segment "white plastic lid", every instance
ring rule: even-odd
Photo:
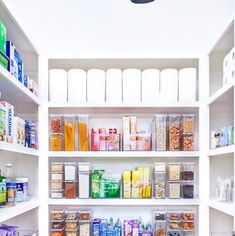
[[[19,182],[24,182],[22,183],[28,182],[28,178],[16,178],[16,181]]]

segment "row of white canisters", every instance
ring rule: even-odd
[[[178,101],[183,102],[192,102],[196,101],[196,87],[197,70],[194,68],[185,68],[180,70],[172,69],[165,69],[161,71],[154,69],[147,69],[141,72],[139,69],[127,69],[123,70],[117,69],[110,69],[106,71],[99,69],[91,69],[86,72],[86,71],[79,69],[72,69],[67,72],[67,71],[60,69],[52,69],[49,71],[50,87],[50,102],[76,102],[80,103],[91,102],[140,102],[174,102]]]

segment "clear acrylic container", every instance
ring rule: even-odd
[[[79,221],[91,221],[92,219],[92,210],[90,209],[82,209],[78,210],[78,215]]]
[[[65,181],[76,181],[77,179],[77,163],[66,162],[65,164],[64,162],[64,165]]]
[[[63,135],[60,133],[53,133],[55,134],[50,134],[49,143],[50,141],[50,151],[63,151]]]
[[[91,234],[91,223],[89,221],[85,222],[80,222],[79,220],[79,226],[80,224],[79,231],[79,236],[90,236]]]
[[[86,199],[88,199],[90,196],[90,163],[78,163],[78,194],[79,198]]]
[[[55,115],[51,114],[49,117],[50,129],[50,133],[62,133],[63,131],[63,122],[62,115]]]
[[[168,220],[171,221],[176,221],[181,220],[181,211],[179,210],[170,210],[172,211],[168,211],[167,216]]]
[[[193,181],[194,179],[195,163],[190,163],[184,162],[186,163],[182,163],[181,168],[181,180],[186,181],[190,180]]]
[[[57,222],[53,221],[55,222],[51,222],[51,229],[55,230],[56,229],[64,229],[65,225],[65,224],[64,220],[59,220],[61,221],[55,221]]]
[[[74,199],[78,197],[77,194],[78,190],[77,192],[77,182],[65,182],[64,189],[64,195],[66,199]]]
[[[173,181],[175,182],[171,182],[167,183],[169,184],[169,191],[168,189],[169,194],[168,194],[170,199],[179,199],[180,197],[180,182]]]
[[[61,162],[52,162],[51,165],[51,172],[63,172],[64,168],[63,167],[63,163]]]
[[[194,197],[194,182],[185,181],[181,183],[181,192],[182,198],[187,199],[193,199]]]
[[[195,219],[195,211],[193,210],[183,210],[181,214],[181,219],[184,221],[194,221]]]
[[[193,151],[195,150],[194,137],[194,133],[183,133],[181,136],[181,150],[184,151]]]
[[[180,177],[181,165],[180,163],[169,163],[168,166],[168,180],[171,181],[180,181]]]
[[[154,198],[159,199],[165,199],[166,195],[166,172],[161,172],[157,171],[157,173],[155,170],[154,175]]]
[[[64,118],[64,141],[65,151],[75,151],[75,129],[76,131],[75,116],[73,115],[65,115]]]
[[[65,230],[65,236],[80,236],[78,234],[78,230]]]
[[[167,228],[167,222],[165,221],[155,221],[155,232],[154,236],[164,236],[164,235],[166,236]]]
[[[51,236],[64,236],[64,231],[62,230],[51,230]]]
[[[83,115],[79,114],[78,117],[78,150],[81,151],[88,151],[89,149],[89,137],[88,133],[89,127],[89,115]]]
[[[51,181],[63,181],[64,177],[64,173],[62,172],[51,172]]]
[[[106,138],[106,150],[109,151],[119,151],[121,150],[120,146],[121,140],[121,135],[119,134],[107,134],[105,140]]]
[[[50,211],[50,217],[51,221],[56,220],[56,221],[60,221],[65,219],[65,211],[63,210],[57,210],[53,211]]]
[[[75,210],[67,210],[69,211],[65,211],[66,219],[67,220],[77,220],[78,218],[77,211]]]
[[[168,230],[167,236],[182,236],[182,231],[180,230]]]
[[[195,236],[195,234],[196,236],[195,231],[183,231],[183,236]],[[227,235],[222,235],[225,236]],[[231,236],[231,235],[230,234],[230,236]]]
[[[182,228],[183,230],[187,230],[190,231],[195,230],[195,225],[194,221],[183,221],[182,224]]]
[[[160,151],[166,151],[167,149],[167,115],[165,114],[156,114],[153,123],[153,150]]]
[[[171,114],[169,115],[168,124],[168,132],[169,132],[168,136],[169,140],[168,139],[169,147],[169,151],[179,151],[180,149],[180,115],[178,114]]]
[[[182,228],[182,223],[179,219],[179,221],[169,221],[168,224],[168,228],[171,230],[181,230]]]
[[[78,227],[78,220],[65,220],[65,229],[68,230],[76,230]]]
[[[167,220],[167,211],[165,210],[158,210],[153,212],[155,222],[156,221],[162,221]]]
[[[51,190],[60,190],[64,189],[64,185],[62,181],[51,181],[50,185],[51,187],[50,186]]]
[[[193,114],[184,114],[182,115],[181,124],[181,131],[184,133],[194,133],[195,121],[195,115]]]
[[[51,190],[51,198],[54,199],[60,199],[64,198],[64,190],[63,189],[61,190]]]

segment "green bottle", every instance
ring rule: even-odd
[[[6,179],[5,177],[1,175],[1,169],[0,171],[0,207],[6,205],[6,197],[7,193],[6,188]]]

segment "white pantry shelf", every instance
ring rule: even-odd
[[[21,145],[9,143],[1,141],[0,142],[0,152],[3,151],[16,153],[28,155],[35,156],[39,156],[39,151],[35,149],[31,148],[28,148]]]
[[[36,111],[37,107],[40,103],[39,98],[34,94],[19,81],[12,75],[2,66],[0,64],[0,85],[2,96],[2,100],[3,100],[7,101],[13,105],[14,105],[18,112],[22,113],[27,112],[32,112]]]
[[[121,158],[137,158],[142,157],[146,158],[163,157],[199,157],[201,152],[197,151],[118,151],[114,152],[104,151],[96,151],[98,152],[92,151],[83,151],[85,152],[79,151],[49,151],[48,157],[76,157],[80,158],[85,157],[96,158],[105,157],[109,158],[116,157],[123,159]]]
[[[208,205],[209,207],[221,212],[235,217],[235,204],[233,203],[227,203],[219,202],[214,199],[210,199],[208,202]]]
[[[219,148],[209,150],[208,155],[209,156],[213,156],[227,154],[235,152],[235,145],[231,145],[227,146]]]
[[[211,96],[210,97],[208,101],[208,105],[211,105],[220,99],[225,95],[231,91],[234,87],[234,83],[230,83],[226,85],[221,88],[217,91]]]
[[[184,206],[198,206],[201,202],[197,199],[161,199],[163,200],[155,199],[49,199],[48,202],[49,205],[71,205],[92,206],[177,206],[175,205]]]
[[[6,207],[0,208],[0,222],[3,222],[11,219],[22,214],[39,207],[39,200],[35,198],[32,198],[31,200],[20,203],[18,203],[14,206],[10,207]]]

